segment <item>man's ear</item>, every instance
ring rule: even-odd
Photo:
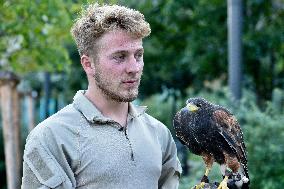
[[[91,75],[89,74],[93,75],[94,68],[92,64],[92,60],[89,56],[85,55],[82,55],[81,58],[81,64],[87,75]]]

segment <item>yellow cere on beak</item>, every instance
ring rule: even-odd
[[[195,105],[191,103],[190,103],[188,104],[187,104],[186,108],[187,106],[187,108],[190,112],[194,112],[198,110],[199,108]]]

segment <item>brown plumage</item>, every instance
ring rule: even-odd
[[[207,168],[205,175],[202,180],[208,180],[207,176],[212,166],[213,162],[216,162],[224,168],[230,168],[233,173],[231,176],[235,182],[235,184],[238,188],[247,189],[249,188],[249,178],[247,164],[246,148],[243,139],[242,131],[239,124],[234,116],[225,108],[211,103],[202,98],[192,98],[187,100],[186,107],[182,108],[174,117],[174,126],[177,136],[183,144],[187,146],[192,153],[202,156]],[[225,175],[225,169],[221,171],[224,177]]]

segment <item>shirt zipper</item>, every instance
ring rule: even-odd
[[[132,149],[132,145],[129,138],[127,131],[127,125],[124,127],[120,124],[117,122],[113,121],[112,123],[114,123],[114,125],[118,125],[116,127],[118,126],[118,131],[122,132],[123,130],[124,132],[124,134],[128,142],[128,143],[130,150],[130,155],[131,161],[135,161],[133,147]]]
[[[132,145],[129,138],[127,131],[127,126],[125,126],[124,129],[124,133],[129,145],[131,153],[131,160],[134,161],[134,155]]]
[[[132,161],[136,160],[134,158],[134,154],[131,142],[130,141],[127,131],[127,126],[124,127],[119,124],[119,129],[117,130],[122,131],[123,131],[128,143],[130,150],[130,155],[131,161]]]

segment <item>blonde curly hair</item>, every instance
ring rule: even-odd
[[[138,11],[123,6],[115,5],[100,5],[97,3],[93,4],[89,4],[85,10],[83,8],[80,17],[76,19],[71,29],[71,33],[77,45],[80,56],[84,54],[90,56],[94,53],[96,43],[99,38],[105,33],[110,31],[122,29],[129,33],[134,35],[139,38],[143,38],[149,35],[151,31],[149,23],[145,21],[144,15]]]

